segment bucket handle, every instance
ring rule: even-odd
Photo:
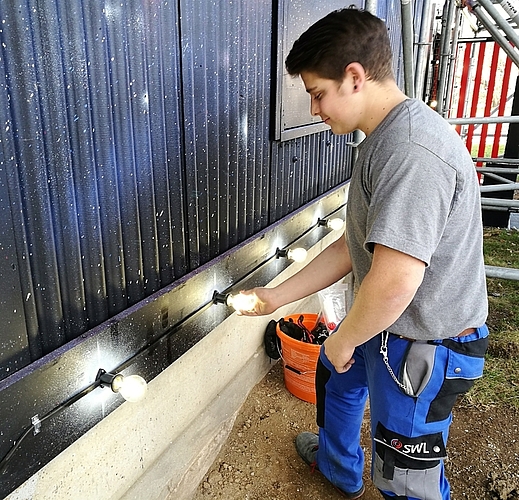
[[[281,346],[280,348],[280,343],[276,343],[277,349],[281,359],[283,360],[285,368],[299,375],[304,375],[314,373],[316,373],[316,370],[303,371],[303,372],[289,365],[283,357],[282,350]]]
[[[304,375],[314,373],[316,373],[316,370],[313,370],[301,372],[301,371],[287,364],[285,360],[282,358],[285,363],[285,368],[299,375]]]

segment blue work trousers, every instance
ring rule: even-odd
[[[334,484],[345,492],[357,492],[363,484],[364,454],[360,444],[360,433],[366,401],[369,394],[372,441],[372,459],[371,478],[386,499],[450,500],[450,486],[444,474],[444,462],[449,427],[452,419],[451,411],[457,397],[467,391],[482,374],[485,354],[488,343],[488,328],[484,325],[469,335],[434,341],[414,341],[383,332],[357,348],[354,354],[355,364],[346,372],[339,375],[321,350],[316,373],[317,421],[319,428],[319,447],[316,460],[319,470]],[[381,342],[387,341],[387,365],[381,352]]]

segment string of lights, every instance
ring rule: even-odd
[[[213,304],[224,304],[238,311],[249,311],[253,309],[255,305],[255,297],[251,295],[227,293],[223,292],[221,293],[216,290],[213,293]],[[269,259],[261,264],[261,266],[273,258],[279,259],[283,258],[300,263],[305,261],[307,257],[307,250],[300,247],[282,249],[276,248],[275,254]],[[326,227],[335,231],[341,230],[344,226],[344,222],[342,218],[324,219],[319,218],[315,226],[313,226],[306,232],[302,234],[299,238],[315,227]]]
[[[147,387],[146,381],[139,375],[124,376],[120,372],[132,365],[138,357],[145,355],[151,351],[160,342],[172,335],[188,321],[214,304],[224,304],[233,308],[238,311],[252,309],[254,303],[249,301],[254,299],[247,295],[230,293],[232,289],[247,279],[262,267],[274,259],[284,258],[298,262],[306,260],[307,252],[304,248],[296,248],[277,249],[274,253],[247,273],[221,293],[214,291],[211,301],[206,303],[183,318],[161,336],[144,346],[112,372],[108,372],[103,369],[98,370],[95,380],[85,388],[64,401],[40,418],[37,414],[31,418],[31,424],[24,428],[7,453],[0,461],[0,474],[5,474],[7,465],[23,442],[32,431],[34,435],[39,434],[42,430],[42,424],[74,404],[97,388],[109,387],[114,393],[118,393],[128,402],[138,402],[144,397]],[[342,219],[321,219],[298,237],[296,241],[302,238],[310,231],[316,227],[326,227],[333,230],[340,230],[344,224]]]

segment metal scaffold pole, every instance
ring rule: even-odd
[[[513,29],[509,24],[497,11],[492,4],[492,3],[485,0],[479,0],[473,3],[472,7],[472,11],[479,21],[492,37],[501,47],[519,68],[519,54],[513,45],[508,41],[510,40],[515,46],[519,46],[519,38]],[[486,12],[491,12],[497,17],[493,20],[497,23],[493,24],[492,20],[487,16]],[[508,38],[501,33],[500,28],[507,34]],[[490,7],[490,11],[483,6]]]
[[[414,84],[415,96],[420,98],[423,96],[425,83],[427,61],[431,43],[430,38],[432,12],[430,0],[423,0],[422,12],[417,50],[415,80]]]
[[[413,15],[411,1],[409,0],[401,0],[401,21],[404,68],[404,86],[406,95],[411,98],[415,98],[414,85],[414,44],[413,21]]]
[[[447,0],[444,6],[442,20],[442,28],[440,42],[440,61],[437,98],[437,112],[443,116],[444,116],[445,105],[444,101],[446,92],[445,92],[449,71],[449,62],[451,58],[453,32],[452,27],[455,9],[457,8],[455,0]]]

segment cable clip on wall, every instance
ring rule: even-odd
[[[7,464],[26,437],[29,435],[32,429],[34,435],[39,434],[42,430],[42,423],[69,407],[98,387],[109,386],[114,393],[118,393],[127,401],[132,402],[136,402],[142,399],[146,393],[147,387],[146,381],[138,375],[132,375],[126,377],[119,373],[109,373],[102,369],[99,369],[95,381],[83,390],[71,397],[49,412],[40,419],[37,414],[31,418],[31,425],[24,430],[18,439],[14,441],[13,445],[6,455],[0,461],[0,474],[5,474]]]

